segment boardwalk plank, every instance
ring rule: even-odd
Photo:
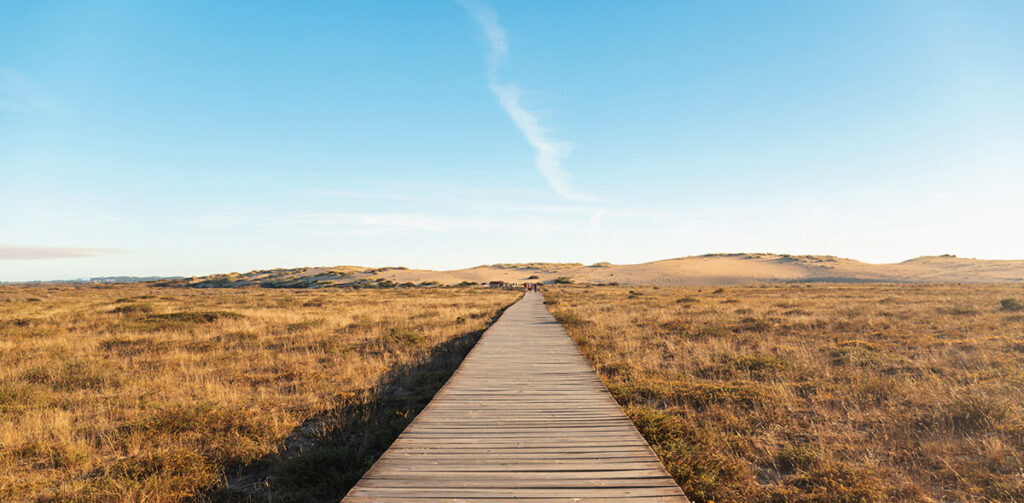
[[[545,309],[540,294],[529,294],[512,306],[484,334],[451,379],[347,495],[343,503],[433,502],[450,501],[611,502],[687,502],[685,497],[564,330]]]

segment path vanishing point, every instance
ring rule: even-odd
[[[471,501],[476,502],[525,501],[688,502],[686,497],[610,394],[564,329],[545,308],[541,294],[528,292],[522,299],[508,308],[483,336],[442,389],[344,498],[342,503]]]

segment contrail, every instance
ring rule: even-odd
[[[572,186],[569,175],[562,167],[562,161],[568,157],[574,145],[550,137],[547,131],[540,123],[535,113],[523,106],[520,100],[521,89],[515,84],[503,84],[497,80],[497,71],[508,50],[505,32],[498,19],[498,15],[493,7],[481,1],[461,0],[461,5],[472,15],[482,28],[489,42],[490,50],[487,58],[489,87],[506,113],[512,120],[528,142],[535,151],[535,163],[538,170],[555,192],[568,200],[577,201],[588,201],[595,200],[592,196],[579,192]]]

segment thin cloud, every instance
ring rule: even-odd
[[[96,256],[108,252],[105,250],[81,248],[42,247],[20,246],[4,246],[0,245],[0,260],[29,260],[52,259],[80,258]]]
[[[607,213],[607,209],[600,209],[594,213],[590,219],[589,223],[591,228],[596,230],[601,229],[603,222],[603,218]]]
[[[367,199],[402,202],[425,203],[435,207],[449,207],[485,210],[497,210],[522,213],[535,213],[559,215],[591,215],[591,208],[575,205],[513,204],[497,201],[489,198],[471,199],[446,196],[431,196],[415,195],[393,192],[365,192],[345,190],[323,189],[311,189],[295,192],[299,194],[323,197],[333,197],[345,199]]]
[[[521,98],[522,92],[518,85],[501,83],[496,76],[501,63],[508,51],[508,46],[505,32],[493,7],[481,1],[466,0],[459,3],[471,14],[481,27],[489,43],[490,50],[487,57],[489,88],[498,99],[499,103],[535,151],[535,163],[538,170],[555,192],[570,201],[593,201],[594,197],[579,191],[572,185],[569,174],[563,169],[562,163],[569,155],[573,147],[570,143],[552,138],[548,130],[541,125],[536,113],[523,105]]]
[[[0,66],[0,110],[12,112],[31,112],[38,111],[55,114],[60,112],[60,108],[48,94],[26,76],[8,67]]]
[[[190,220],[193,225],[215,228],[238,227],[284,227],[320,233],[341,234],[389,234],[406,232],[487,231],[510,232],[564,231],[571,228],[544,218],[506,219],[497,220],[478,216],[456,216],[416,213],[359,213],[330,212],[326,213],[302,213],[269,217],[258,214],[217,214],[203,215]]]

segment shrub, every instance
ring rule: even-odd
[[[951,308],[938,308],[937,310],[939,314],[946,314],[959,316],[964,315],[975,315],[980,314],[978,310],[970,306],[955,306]]]
[[[840,503],[856,503],[878,501],[884,500],[879,481],[870,471],[863,469],[854,469],[839,462],[834,465],[814,470],[806,474],[795,477],[788,483],[803,490],[807,496],[806,501],[824,501]]]
[[[775,459],[776,463],[780,469],[789,471],[802,470],[808,470],[817,467],[820,462],[820,455],[812,449],[806,446],[787,446],[782,449],[776,454]]]
[[[35,384],[12,382],[0,383],[0,413],[5,413],[23,410],[27,408],[45,403],[50,400],[50,396],[43,387]]]
[[[154,309],[151,303],[140,303],[138,304],[130,304],[118,306],[111,311],[111,313],[120,314],[146,314],[151,313]]]
[[[1005,422],[1012,412],[1012,404],[1006,400],[988,393],[980,392],[961,392],[954,394],[936,415],[935,422],[953,431],[966,432],[976,432],[989,430]]]
[[[415,330],[407,328],[390,328],[384,337],[385,343],[391,347],[405,347],[417,345],[425,341],[425,337]]]
[[[1014,298],[1005,298],[1000,301],[1001,311],[1019,311],[1024,310],[1024,306],[1018,300]]]
[[[754,372],[775,371],[783,370],[789,367],[789,364],[784,360],[774,356],[768,355],[757,354],[755,355],[741,355],[732,359],[732,363],[737,370]]]
[[[861,379],[861,380],[851,384],[852,391],[863,400],[879,404],[883,403],[899,393],[902,388],[901,383],[891,377],[881,376],[869,376]]]
[[[591,323],[590,321],[582,318],[573,312],[569,311],[558,311],[553,314],[557,321],[564,326],[572,326],[579,327]]]
[[[831,351],[830,356],[833,364],[839,366],[849,365],[864,366],[874,365],[880,363],[880,358],[870,345],[849,345],[847,344]]]
[[[690,333],[690,336],[695,339],[716,338],[726,337],[732,333],[728,328],[718,324],[705,324],[698,327]]]
[[[746,317],[741,319],[737,327],[738,330],[762,333],[766,333],[774,327],[773,321],[767,319],[748,317]]]
[[[571,284],[574,282],[571,278],[562,276],[564,277],[557,277],[552,281],[556,284]]]
[[[197,434],[230,433],[236,438],[251,438],[255,439],[272,436],[273,432],[273,424],[266,418],[257,416],[250,411],[233,409],[208,402],[196,404],[176,405],[158,410],[150,416],[130,425],[131,431],[138,432],[148,436],[175,435],[190,433]]]
[[[150,315],[146,317],[146,321],[160,322],[164,321],[171,322],[196,323],[209,323],[221,318],[232,319],[242,318],[241,314],[225,311],[184,311],[171,313]]]
[[[140,338],[114,337],[100,342],[99,348],[105,351],[111,351],[123,356],[135,355],[158,350],[160,346],[155,342],[153,338],[146,337]]]
[[[324,325],[326,321],[322,318],[316,318],[293,323],[286,325],[286,331],[290,333],[307,331]]]
[[[192,325],[211,323],[219,319],[237,319],[243,317],[239,313],[225,311],[183,311],[161,314],[149,314],[125,326],[148,331],[182,329]]]
[[[102,360],[82,360],[84,361],[69,362],[59,365],[40,366],[30,370],[23,375],[23,379],[28,382],[47,385],[59,391],[96,390],[120,384],[118,372],[109,364]]]

